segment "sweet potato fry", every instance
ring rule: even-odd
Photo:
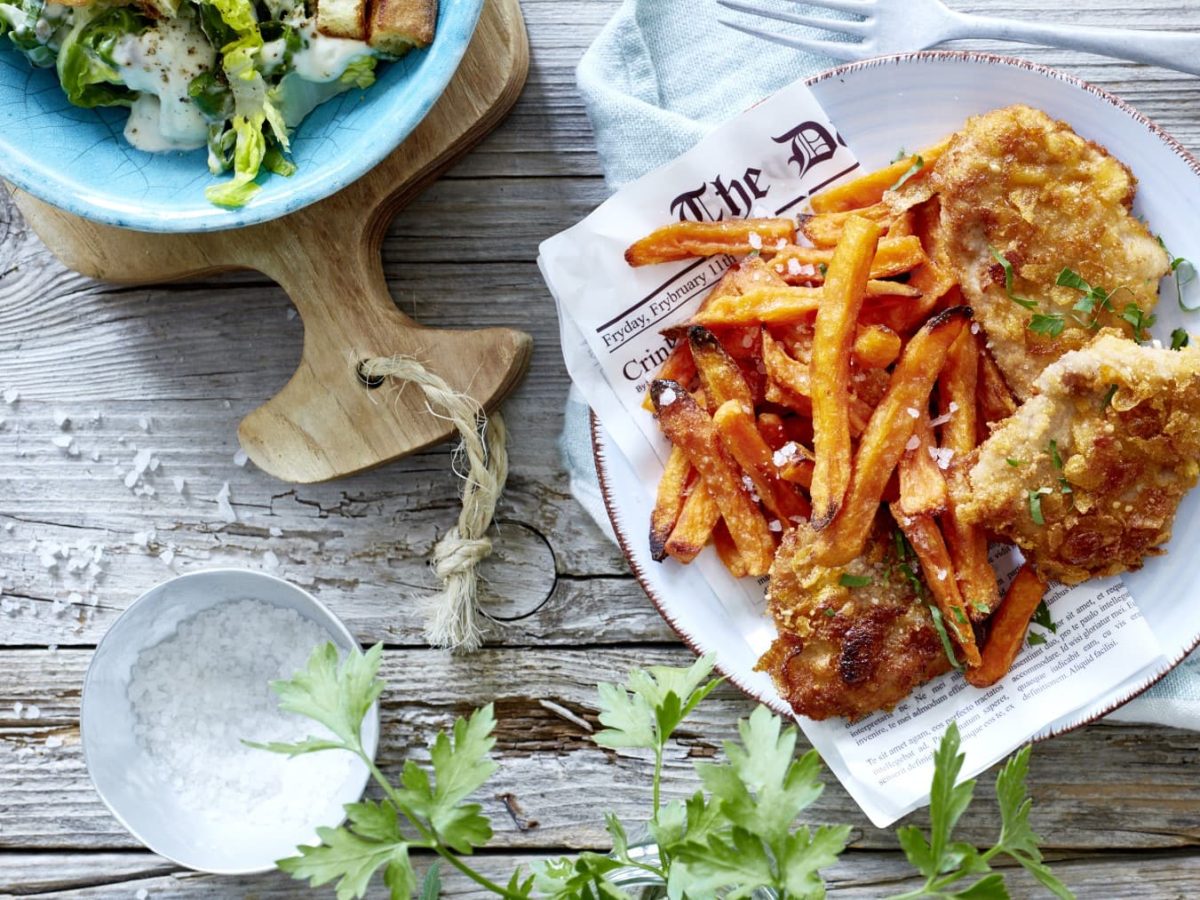
[[[725,402],[732,400],[752,406],[753,395],[740,366],[726,351],[721,343],[711,331],[699,326],[692,326],[688,331],[688,341],[691,346],[692,356],[704,391],[709,412],[713,412]]]
[[[880,202],[885,192],[891,189],[914,168],[916,169],[908,180],[918,180],[926,177],[949,143],[949,138],[912,156],[905,156],[886,167],[837,185],[813,197],[810,202],[815,213],[832,213],[860,209]]]
[[[789,442],[789,438],[782,417],[776,413],[770,412],[764,412],[758,416],[757,425],[760,434],[767,445],[774,451],[779,449]]]
[[[828,265],[832,257],[833,249],[790,245],[772,255],[769,267],[787,283],[820,284],[826,279],[820,268]],[[882,279],[908,272],[928,261],[919,237],[914,234],[904,237],[881,240],[871,266],[871,279]]]
[[[691,562],[707,545],[720,518],[720,510],[701,479],[693,483],[676,523],[664,547],[665,554],[684,564]]]
[[[702,307],[692,318],[692,323],[709,327],[763,324],[787,324],[812,319],[824,303],[825,287],[784,286],[754,289],[739,296],[726,295]],[[868,298],[915,298],[921,295],[917,288],[899,282],[872,280],[866,284],[865,293]]]
[[[864,299],[870,268],[882,231],[879,225],[864,218],[851,217],[845,225],[842,241],[835,251],[827,273],[823,300],[815,322],[811,367],[815,464],[811,489],[813,528],[823,529],[837,514],[850,481],[852,454],[849,414],[851,391],[850,366],[858,315]]]
[[[685,452],[724,518],[749,574],[756,576],[767,574],[775,552],[775,540],[760,509],[742,485],[741,476],[724,452],[712,421],[691,396],[676,382],[655,380],[650,387],[658,421],[668,439]]]
[[[993,685],[1009,671],[1022,645],[1030,621],[1045,594],[1047,584],[1027,561],[1017,572],[991,620],[989,632],[983,648],[981,665],[966,672],[968,683],[981,688]]]
[[[940,613],[943,625],[962,652],[962,658],[970,668],[981,665],[981,657],[964,603],[955,580],[951,560],[942,536],[932,516],[923,514],[912,516],[902,513],[895,503],[890,508],[894,519],[916,553],[927,585]]]
[[[658,485],[655,505],[651,515],[650,539],[651,555],[655,561],[661,561],[666,555],[665,545],[678,520],[686,499],[689,480],[693,470],[690,462],[680,448],[673,446]]]
[[[773,460],[773,452],[760,435],[755,422],[752,406],[737,400],[730,400],[722,405],[713,415],[713,422],[724,447],[751,480],[763,504],[780,522],[780,531],[792,527],[796,519],[809,517],[810,512],[809,503],[797,494],[791,484],[781,481]]]
[[[892,374],[887,393],[875,410],[860,442],[846,499],[838,515],[818,536],[814,549],[815,558],[826,566],[844,565],[863,552],[883,492],[913,432],[917,418],[908,413],[910,409],[920,410],[927,403],[931,390],[951,345],[971,318],[971,310],[966,307],[957,307],[935,315],[910,340]]]
[[[976,399],[979,365],[978,341],[969,329],[964,329],[951,348],[939,377],[938,386],[940,419],[945,420],[941,427],[941,445],[961,459],[975,449],[977,437],[977,414]],[[973,621],[983,621],[1000,601],[995,574],[988,559],[988,541],[983,529],[963,522],[957,513],[952,491],[942,523],[960,589],[967,602],[968,610]]]
[[[696,375],[696,368],[691,353],[691,348],[688,342],[684,340],[677,340],[667,358],[662,364],[654,377],[661,379],[675,381],[685,386],[690,386]],[[648,390],[641,405],[648,411],[653,413],[653,405]]]
[[[733,577],[740,578],[748,575],[747,569],[728,529],[723,520],[719,520],[711,533],[714,546],[725,567]]]
[[[841,242],[844,226],[850,217],[864,218],[877,223],[884,229],[889,228],[899,214],[886,204],[881,202],[873,205],[850,211],[820,214],[802,218],[800,228],[809,241],[817,247],[835,248]]]
[[[778,341],[765,328],[762,334],[763,360],[768,380],[765,396],[768,401],[786,406],[807,417],[812,416],[812,385],[809,366],[789,356]],[[850,429],[852,438],[859,436],[865,428],[871,414],[871,407],[852,394],[849,400]]]
[[[921,410],[913,433],[898,464],[899,480],[898,512],[906,516],[929,515],[940,515],[946,508],[948,495],[945,477],[930,451],[938,450],[926,410]]]
[[[778,465],[779,477],[784,480],[807,488],[811,487],[812,475],[814,464],[813,454],[803,444],[793,440],[784,445],[773,457],[773,461],[781,461],[782,465]]]
[[[853,349],[853,356],[860,365],[875,368],[884,368],[890,365],[899,357],[902,345],[901,339],[892,329],[880,324],[860,325],[857,329]]]
[[[660,228],[632,244],[625,252],[625,259],[630,266],[640,266],[720,254],[744,255],[767,246],[773,247],[781,240],[793,242],[797,225],[790,218],[771,218],[767,219],[732,219],[713,222],[680,221]]]
[[[1007,418],[1016,412],[1017,404],[992,356],[985,349],[979,353],[978,391],[978,412],[984,425],[989,425]]]

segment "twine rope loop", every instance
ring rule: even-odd
[[[461,438],[454,454],[454,470],[463,481],[462,506],[457,525],[446,532],[433,549],[432,566],[443,588],[424,602],[426,615],[425,636],[431,645],[461,652],[474,652],[482,643],[481,615],[478,606],[478,565],[492,553],[492,542],[486,534],[493,521],[496,504],[506,482],[508,470],[507,431],[499,412],[488,416],[477,401],[455,389],[413,357],[397,356],[367,359],[359,366],[360,376],[371,382],[388,377],[420,386],[432,414],[452,421]]]

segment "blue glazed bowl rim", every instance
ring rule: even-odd
[[[400,146],[428,113],[454,76],[475,30],[485,0],[442,0],[436,36],[429,48],[411,52],[425,54],[418,73],[384,89],[409,92],[414,113],[401,116],[380,115],[371,127],[372,140],[366,143],[366,150],[319,161],[323,175],[298,191],[272,193],[271,184],[284,181],[283,177],[267,175],[262,189],[246,206],[232,211],[209,204],[198,188],[199,200],[176,212],[165,213],[158,209],[139,206],[100,185],[85,193],[60,177],[54,166],[36,156],[27,144],[0,129],[0,177],[31,195],[63,211],[104,224],[151,233],[195,233],[236,229],[277,219],[327,198],[367,173]],[[1,52],[23,59],[5,47]],[[199,174],[208,174],[201,161]]]

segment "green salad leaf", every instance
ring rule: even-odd
[[[64,41],[57,58],[57,72],[64,91],[72,104],[87,108],[103,106],[130,106],[137,94],[121,83],[121,76],[112,55],[121,37],[141,34],[151,24],[147,18],[129,7],[82,7],[76,10],[73,24]]]

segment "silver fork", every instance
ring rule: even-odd
[[[855,60],[928,48],[947,41],[979,38],[1011,41],[1087,51],[1105,56],[1148,63],[1193,74],[1200,74],[1200,34],[1142,30],[1124,30],[1076,25],[1060,26],[960,13],[949,9],[939,0],[790,0],[811,7],[856,15],[858,19],[829,18],[768,8],[751,0],[716,0],[720,5],[735,11],[782,22],[823,29],[842,39],[831,40],[785,35],[769,29],[751,27],[734,21],[721,20],[725,26],[774,42],[843,60]]]

